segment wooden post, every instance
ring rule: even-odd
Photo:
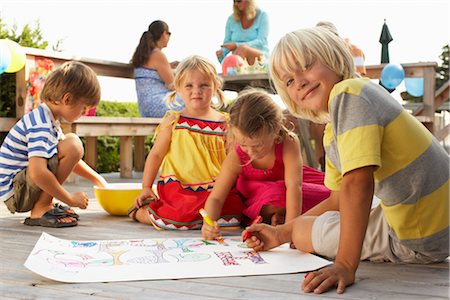
[[[423,98],[424,110],[422,114],[428,119],[423,123],[428,129],[432,133],[434,133],[434,119],[435,109],[434,105],[435,101],[435,68],[431,66],[425,66],[423,70],[424,84],[424,91]]]
[[[16,73],[16,118],[18,119],[22,118],[25,112],[25,103],[27,94],[26,75],[26,71],[25,67],[17,72]]]
[[[86,138],[85,136],[86,143],[84,160],[89,166],[95,170],[96,170],[97,160],[97,137],[93,136],[87,136]]]
[[[132,176],[133,165],[132,150],[132,137],[130,136],[121,136],[120,139],[120,173],[122,178],[131,178]]]
[[[141,172],[144,170],[145,162],[145,136],[135,136],[134,139],[135,140],[134,147],[134,166],[135,170]]]

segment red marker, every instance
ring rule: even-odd
[[[242,241],[246,241],[248,239],[252,236],[252,233],[247,230],[244,230],[242,237]],[[252,221],[250,225],[257,224],[257,223],[261,223],[262,222],[262,218],[263,217],[259,216],[257,217]]]

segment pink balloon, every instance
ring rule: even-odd
[[[227,76],[229,72],[228,71],[229,68],[236,68],[244,64],[244,60],[238,55],[232,54],[225,57],[225,58],[222,62],[222,74],[223,76]]]

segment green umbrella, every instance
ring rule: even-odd
[[[386,19],[384,19],[384,23],[382,29],[382,30],[379,41],[382,45],[381,58],[381,63],[388,63],[390,62],[389,53],[389,49],[388,45],[393,39],[391,35],[388,27],[386,23]],[[387,88],[381,83],[381,79],[378,83],[382,86],[388,91],[391,93],[396,89],[392,89]]]
[[[382,45],[381,59],[381,63],[388,63],[390,62],[388,45],[393,39],[386,23],[386,18],[384,21],[381,34],[379,41]]]

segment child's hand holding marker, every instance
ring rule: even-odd
[[[244,242],[252,236],[252,235],[253,234],[246,229],[242,232],[242,241]],[[255,224],[263,222],[262,221],[262,217],[260,216],[258,216],[251,222],[250,226]]]
[[[223,242],[223,238],[221,237],[219,228],[216,222],[212,220],[204,209],[203,208],[199,210],[199,212],[203,218],[204,222],[203,226],[202,227],[202,235],[204,239],[209,240],[215,239],[216,240],[222,243]]]

